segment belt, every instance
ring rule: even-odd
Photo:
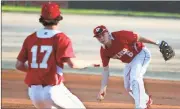
[[[33,85],[42,85],[42,87],[45,87],[49,85],[53,86],[61,84],[61,82],[57,84],[32,84],[27,86],[30,87]]]
[[[31,87],[33,85],[40,85],[38,84],[30,84],[32,85],[28,85],[28,87]],[[49,85],[39,84],[43,86],[41,87],[45,87]]]

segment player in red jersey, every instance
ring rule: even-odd
[[[125,30],[113,32],[110,33],[105,26],[101,25],[102,26],[97,26],[94,30],[94,37],[103,45],[100,49],[100,55],[101,57],[104,70],[102,73],[101,87],[97,97],[98,100],[103,100],[106,94],[106,90],[109,76],[109,62],[111,58],[120,60],[124,63],[126,63],[126,66],[124,70],[124,85],[126,90],[134,99],[135,103],[135,107],[139,109],[143,108],[147,108],[152,104],[152,100],[150,96],[146,94],[143,80],[143,76],[145,73],[150,61],[151,55],[149,51],[145,46],[143,43],[147,43],[156,45],[160,44],[156,42],[146,38],[139,36],[135,33],[131,31],[127,31]]]
[[[29,86],[28,91],[29,96],[34,106],[39,109],[50,109],[55,107],[68,108],[73,108],[84,109],[85,107],[80,100],[67,89],[64,85],[62,81],[63,76],[62,73],[63,68],[63,64],[66,63],[72,68],[78,68],[80,69],[85,67],[85,64],[84,66],[80,66],[76,65],[74,60],[73,62],[72,58],[74,57],[74,54],[71,41],[65,34],[57,29],[57,25],[63,18],[61,14],[59,6],[55,3],[47,2],[49,3],[45,3],[42,7],[41,14],[39,21],[39,22],[43,24],[44,28],[37,31],[33,33],[26,38],[24,42],[21,50],[17,58],[16,67],[17,69],[21,71],[26,72],[25,83]],[[25,63],[27,60],[27,64]]]

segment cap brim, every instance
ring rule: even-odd
[[[97,37],[101,35],[102,34],[104,34],[104,32],[109,32],[107,30],[103,30],[102,32],[96,35],[93,36],[96,37]]]
[[[100,35],[95,35],[92,37],[98,37]]]

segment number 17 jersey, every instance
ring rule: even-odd
[[[23,62],[23,63],[27,61],[28,63],[28,71],[25,78],[25,83],[28,85],[55,85],[60,83],[62,78],[62,76],[57,73],[57,66],[58,66],[63,69],[63,59],[66,58],[70,58],[74,57],[74,54],[71,41],[65,34],[59,31],[55,30],[42,29],[30,35],[26,38],[24,42],[21,50],[17,58],[19,61]]]

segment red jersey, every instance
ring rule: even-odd
[[[137,41],[137,36],[138,38],[137,34],[134,33],[130,31],[123,31],[125,30],[122,31],[112,32],[111,35],[112,44],[110,48],[104,47],[102,46],[100,50],[100,53],[102,61],[103,67],[106,67],[109,63],[110,58],[117,59],[121,60],[122,62],[127,63],[131,62],[132,59],[141,51],[143,46],[144,46],[143,43]]]
[[[59,31],[53,30],[42,29],[42,30],[36,32],[30,35],[26,38],[24,42],[21,50],[17,58],[19,61],[24,62],[28,61],[28,71],[25,78],[25,83],[29,85],[55,85],[60,83],[62,78],[57,72],[57,70],[56,66],[63,68],[63,58],[70,57],[74,57],[71,41],[65,34]]]

